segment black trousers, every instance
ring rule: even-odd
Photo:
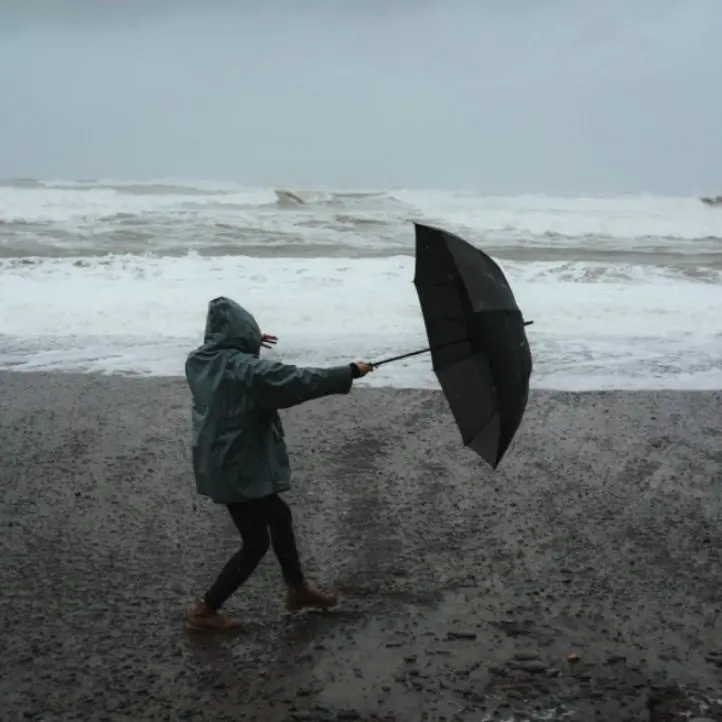
[[[242,539],[242,548],[229,560],[212,586],[204,596],[205,603],[211,610],[217,610],[249,578],[271,546],[280,564],[284,579],[289,584],[297,584],[304,581],[295,539],[291,512],[288,506],[277,494],[248,502],[227,504],[227,507]]]

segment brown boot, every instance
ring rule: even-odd
[[[240,623],[227,618],[208,608],[204,601],[200,600],[194,607],[187,609],[186,622],[186,631],[194,633],[235,632],[241,629]]]
[[[326,610],[337,605],[338,599],[336,595],[322,592],[312,587],[307,582],[303,582],[297,585],[290,586],[286,598],[286,608],[291,612],[297,612],[304,608],[313,608]]]

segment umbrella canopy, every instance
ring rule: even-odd
[[[429,340],[434,369],[459,427],[465,444],[496,468],[517,431],[527,404],[532,360],[522,315],[503,272],[491,258],[454,234],[416,223],[416,260],[415,283]]]
[[[416,266],[414,279],[429,340],[434,370],[461,432],[464,444],[473,450],[494,468],[498,466],[519,426],[527,404],[532,361],[523,318],[503,272],[490,257],[456,235],[437,228],[416,224]],[[384,363],[415,354],[406,354],[378,363]]]

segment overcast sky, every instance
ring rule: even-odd
[[[0,176],[58,178],[184,178],[234,180],[248,185],[378,187],[472,188],[490,192],[559,191],[722,193],[722,0],[355,0],[0,0]]]

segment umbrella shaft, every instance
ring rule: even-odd
[[[423,349],[419,350],[392,357],[387,358],[377,362],[373,362],[371,365],[374,367],[378,367],[385,364],[430,352],[431,348],[430,347]]]
[[[382,365],[430,352],[432,350],[431,346],[426,348],[384,359],[377,362],[372,362],[371,365],[376,368]],[[444,348],[469,341],[471,339],[462,339],[454,341],[448,343],[433,347],[433,351]],[[526,326],[531,325],[534,321],[528,321],[523,324]]]

